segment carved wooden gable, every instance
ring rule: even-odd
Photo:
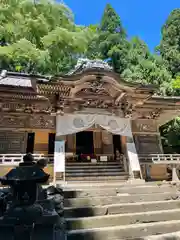
[[[131,116],[132,108],[132,101],[131,101],[133,89],[134,88],[124,85],[124,83],[120,83],[115,79],[106,75],[101,74],[97,73],[91,74],[84,75],[79,79],[73,82],[71,89],[71,92],[69,98],[63,99],[58,100],[57,106],[59,106],[59,102],[63,102],[63,107],[61,107],[62,114],[65,110],[66,112],[71,111],[82,110],[83,108],[104,109],[109,112],[119,115],[127,117]],[[64,84],[69,84],[69,82],[64,82]]]
[[[95,108],[108,109],[109,107],[113,107],[114,103],[114,99],[110,94],[108,91],[108,87],[106,83],[105,83],[99,79],[97,80],[95,80],[87,82],[86,83],[81,85],[81,86],[75,95],[75,98],[79,98],[82,99],[81,106],[85,108]]]
[[[82,86],[81,90],[80,90],[76,93],[76,97],[83,97],[94,96],[92,97],[96,98],[104,96],[108,97],[109,95],[108,91],[106,87],[107,87],[104,82],[98,81],[100,80],[94,80],[96,81],[89,82],[85,84],[86,86],[87,87]]]

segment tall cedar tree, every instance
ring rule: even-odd
[[[102,17],[100,25],[98,29],[99,35],[99,47],[101,58],[104,59],[111,58],[111,63],[114,68],[115,71],[121,73],[126,68],[127,64],[127,59],[128,47],[129,45],[127,40],[126,39],[126,33],[122,25],[119,15],[118,15],[110,4],[107,4],[105,8],[104,13]]]

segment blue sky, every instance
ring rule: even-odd
[[[108,2],[114,7],[116,11],[120,16],[123,24],[126,29],[129,36],[138,36],[148,44],[152,51],[157,44],[158,46],[161,36],[161,27],[164,23],[168,16],[171,11],[176,8],[180,8],[180,0],[149,0],[145,1],[141,0],[88,0],[64,0],[65,4],[69,6],[73,11],[75,15],[75,23],[84,25],[95,24],[99,22],[101,18],[105,6]]]

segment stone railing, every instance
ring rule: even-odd
[[[21,162],[23,161],[23,156],[26,154],[0,154],[0,165],[17,165]],[[39,154],[33,154],[35,161],[37,161],[43,158],[48,160],[49,163],[52,163],[53,161],[53,157],[54,159],[53,155]]]
[[[158,164],[180,164],[180,154],[151,154],[145,155],[142,154],[138,155],[138,157],[141,165],[142,164],[153,164],[151,163]]]
[[[172,180],[175,181],[179,181],[179,178],[177,174],[177,171],[180,170],[180,154],[150,154],[146,155],[140,154],[142,155],[138,155],[139,161],[141,166],[146,165],[144,166],[149,166],[153,164],[158,164],[167,165],[168,168],[172,170]]]

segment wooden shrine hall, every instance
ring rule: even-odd
[[[46,155],[54,153],[54,144],[55,140],[64,139],[66,144],[66,157],[67,165],[74,162],[80,163],[95,161],[99,162],[104,161],[113,163],[119,160],[120,156],[124,156],[127,172],[130,162],[127,152],[128,148],[131,144],[137,155],[146,154],[159,154],[163,152],[159,130],[159,127],[172,119],[179,114],[180,106],[178,97],[166,97],[154,95],[156,88],[153,86],[148,86],[127,82],[123,79],[106,63],[100,60],[79,59],[78,63],[74,69],[66,75],[50,77],[30,75],[28,74],[2,71],[0,77],[0,154],[23,154],[27,152]],[[155,166],[156,175],[166,172],[166,166]]]

